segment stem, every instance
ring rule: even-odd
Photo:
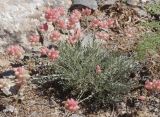
[[[82,97],[84,93],[81,89],[80,95],[77,97],[78,102],[79,102],[81,97]]]
[[[78,102],[81,103],[86,100],[87,100],[93,96],[94,94],[93,92],[92,94]]]

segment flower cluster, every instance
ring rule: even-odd
[[[146,99],[146,97],[144,96],[139,96],[138,99],[142,101],[145,101]]]
[[[71,99],[67,99],[67,101],[65,103],[65,108],[70,111],[73,112],[77,111],[80,107],[78,106],[78,102],[76,101],[72,98]]]
[[[71,29],[75,27],[76,23],[78,23],[81,18],[81,16],[82,16],[80,11],[76,10],[73,10],[71,14],[68,19],[67,26],[68,29]]]
[[[97,65],[96,68],[96,73],[99,74],[102,72],[100,65]]]
[[[13,68],[13,70],[15,73],[15,75],[17,79],[15,80],[18,82],[15,82],[19,85],[22,85],[26,83],[26,80],[29,75],[28,74],[24,67],[23,66],[21,67]]]
[[[109,39],[110,35],[108,33],[104,32],[97,32],[96,34],[96,38],[100,39],[105,40],[105,41]]]
[[[57,20],[55,25],[59,28],[62,29],[66,29],[67,27],[66,22],[62,19],[58,19],[60,20]]]
[[[45,17],[48,22],[57,22],[55,21],[59,20],[60,16],[61,16],[65,14],[64,8],[62,7],[58,7],[51,9],[52,8],[48,8],[45,12]]]
[[[43,47],[41,48],[40,49],[41,56],[45,56],[43,55],[49,56],[47,57],[54,61],[59,58],[59,51],[54,49],[55,48],[49,49],[47,47]]]
[[[91,15],[91,11],[92,13],[91,9],[87,8],[84,9],[83,8],[81,12],[83,16],[87,16]]]
[[[152,82],[150,81],[146,81],[145,83],[145,87],[147,90],[154,91],[160,91],[160,80],[153,80]]]
[[[54,61],[59,58],[59,51],[54,49],[53,47],[51,50],[49,50],[47,55],[50,59]]]
[[[48,24],[46,23],[42,24],[39,26],[40,31],[43,32],[44,32],[48,30]]]
[[[59,40],[61,35],[60,32],[56,31],[52,31],[50,37],[51,40],[54,41],[58,41]]]
[[[31,35],[29,38],[29,42],[33,45],[39,42],[40,38],[39,35]]]
[[[40,47],[40,52],[42,56],[47,55],[49,51],[50,50],[46,47],[42,47],[41,49]]]
[[[91,26],[94,28],[98,28],[99,27],[101,29],[106,29],[112,27],[114,23],[114,20],[112,19],[110,19],[102,21],[96,18],[91,21]]]
[[[68,43],[73,45],[77,42],[81,35],[81,30],[80,29],[76,29],[74,32],[74,34],[70,35],[68,39]]]
[[[23,55],[24,51],[22,47],[18,45],[12,45],[7,48],[7,52],[8,54],[17,58],[19,58]]]

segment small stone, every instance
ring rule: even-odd
[[[111,5],[115,4],[118,0],[105,0],[105,5]]]
[[[100,6],[102,11],[103,10],[110,8],[108,7],[116,3],[118,0],[97,0],[98,4],[98,6]]]
[[[37,112],[36,111],[32,112],[29,116],[30,117],[37,117],[41,115]]]
[[[6,106],[6,109],[3,110],[3,112],[9,112],[13,113],[13,112],[17,114],[18,112],[18,111],[14,106],[10,105]]]
[[[79,7],[77,8],[82,7],[87,7],[93,10],[96,10],[98,7],[96,0],[72,0],[73,2],[72,7],[71,5],[72,8],[70,9],[74,8]]]
[[[1,90],[4,94],[8,96],[13,94],[10,92],[10,87],[3,87],[5,88],[1,88]]]
[[[84,116],[77,114],[73,114],[69,117],[84,117]]]
[[[127,0],[127,4],[134,6],[137,6],[140,2],[140,0]]]
[[[92,34],[88,34],[87,36],[86,34],[82,41],[82,46],[84,47],[91,46],[91,44],[92,44],[94,40],[93,39],[93,35]]]
[[[133,8],[138,14],[140,17],[147,17],[148,15],[146,11],[137,7]]]

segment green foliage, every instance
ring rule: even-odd
[[[160,3],[156,3],[158,4],[150,4],[145,6],[147,7],[145,7],[147,11],[151,14],[160,14]]]
[[[139,43],[136,50],[138,55],[138,57],[137,55],[138,59],[142,60],[142,58],[143,60],[145,56],[148,51],[153,52],[153,53],[156,52],[160,45],[160,34],[150,34],[152,35],[147,35],[143,38],[145,39]]]
[[[148,51],[155,53],[156,53],[159,48],[160,44],[160,21],[151,20],[153,21],[148,21],[141,23],[142,25],[143,26],[150,30],[152,32],[148,32],[146,33],[142,36],[143,40],[138,44],[136,49],[137,53],[137,57],[139,60],[143,60],[145,57]]]
[[[41,81],[41,85],[47,81],[53,81],[56,79],[61,79],[61,84],[64,84],[62,88],[65,90],[69,89],[73,89],[70,95],[71,95],[79,100],[81,100],[89,98],[93,99],[93,97],[95,101],[99,103],[104,104],[110,101],[119,101],[129,92],[133,85],[129,76],[131,72],[135,67],[134,65],[134,61],[130,58],[124,56],[120,56],[116,54],[113,54],[107,53],[107,51],[99,45],[95,43],[92,45],[86,47],[82,47],[80,42],[75,45],[71,45],[67,43],[63,42],[61,42],[59,46],[60,56],[60,58],[56,61],[49,65],[51,66],[55,69],[54,74],[48,74],[48,78],[42,79],[36,79],[40,81]],[[99,74],[96,73],[96,68],[97,64],[101,66],[102,72]]]
[[[160,32],[160,21],[156,21],[152,20],[154,21],[148,21],[141,23],[141,25],[152,30],[154,32]]]

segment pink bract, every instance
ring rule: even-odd
[[[40,50],[41,55],[47,55],[49,51],[50,50],[46,47],[42,47]]]
[[[53,47],[50,51],[49,49],[48,56],[49,58],[54,61],[59,58],[59,51],[54,49]]]
[[[21,57],[24,52],[23,48],[18,45],[12,45],[7,48],[7,52],[8,54],[19,58],[20,57]]]
[[[24,75],[25,73],[25,71],[24,67],[18,67],[13,69],[15,73],[16,76]]]
[[[82,9],[81,13],[83,14],[81,15],[87,16],[91,15],[91,9],[87,8],[83,9]]]
[[[61,29],[66,29],[67,27],[67,26],[64,20],[60,19],[58,19],[56,23],[56,26],[60,28]]]
[[[77,111],[80,107],[78,105],[78,101],[75,101],[72,97],[71,99],[67,99],[67,101],[65,103],[65,108],[70,111],[73,112]]]
[[[139,96],[138,100],[139,98],[139,100],[144,101],[146,100],[146,97],[144,96]]]
[[[100,20],[95,18],[95,20],[94,18],[91,22],[91,26],[94,28],[98,27],[100,24],[101,23]]]
[[[96,38],[100,39],[105,40],[105,41],[109,39],[109,37],[110,37],[108,33],[104,32],[97,32],[96,34]]]
[[[39,26],[40,31],[44,32],[48,30],[48,24],[46,23],[42,24]]]
[[[67,43],[74,45],[79,39],[81,35],[81,30],[80,29],[76,29],[74,33],[75,34],[73,34],[70,36],[69,37],[67,41],[69,42]]]
[[[56,31],[52,31],[50,37],[51,40],[54,41],[58,41],[59,40],[61,35],[60,32]]]
[[[63,13],[63,9],[59,8],[52,8],[54,9],[48,8],[45,12],[45,17],[48,22],[56,22]]]
[[[29,43],[30,41],[32,45],[33,45],[39,42],[40,37],[38,36],[40,35],[31,35],[29,38]]]
[[[100,65],[97,65],[96,68],[96,73],[99,74],[102,72]]]

